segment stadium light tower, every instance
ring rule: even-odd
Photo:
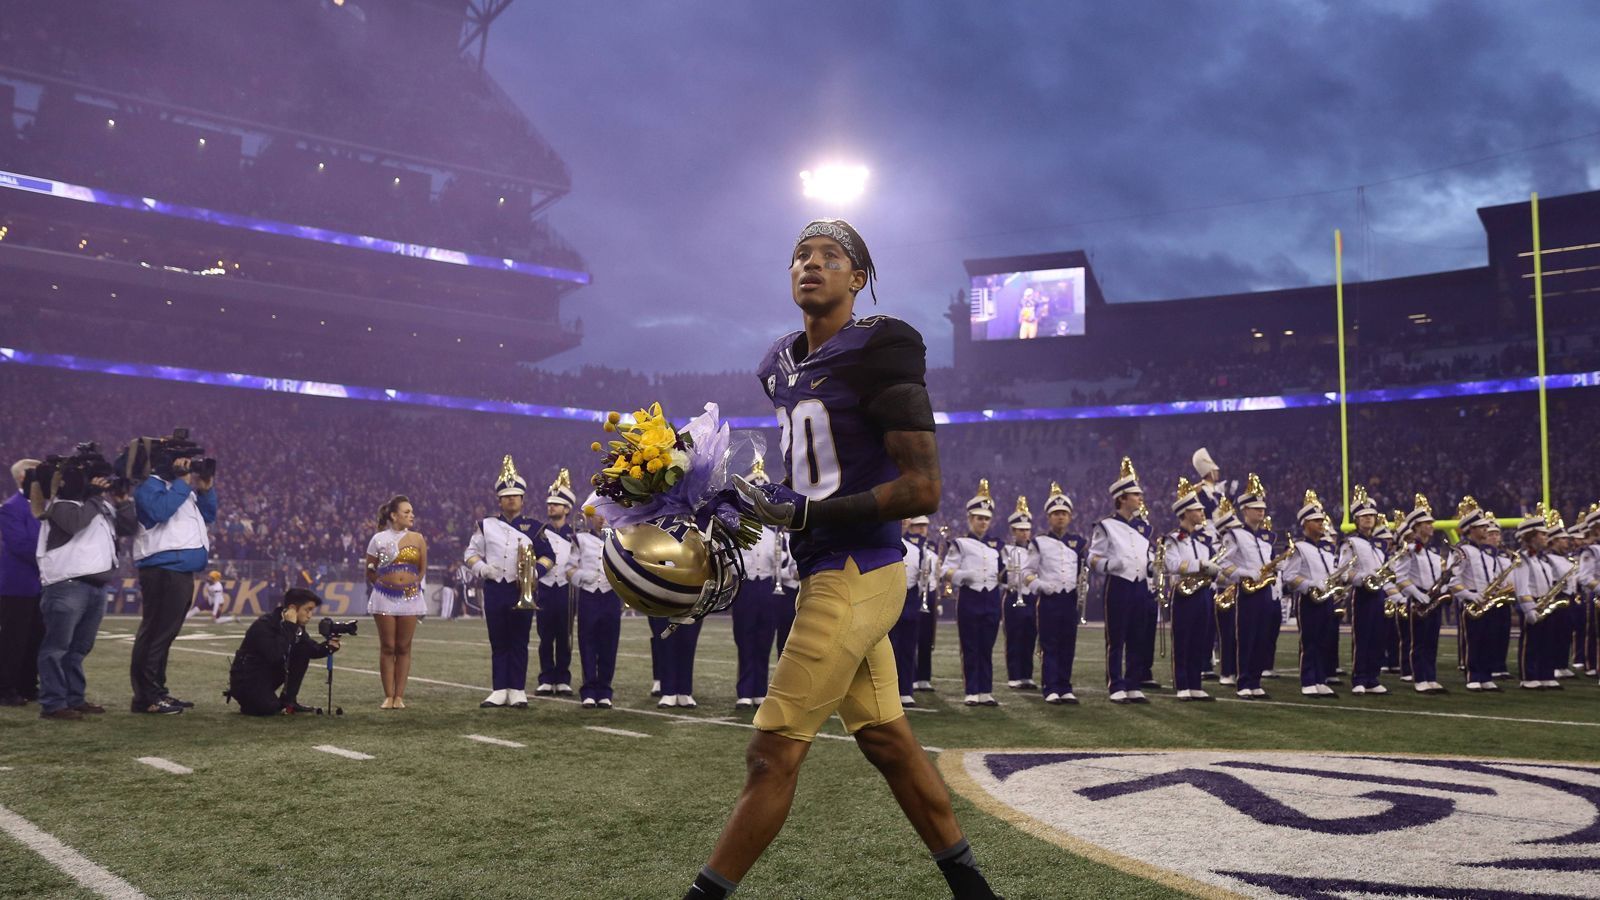
[[[865,166],[827,165],[800,172],[804,196],[832,204],[848,204],[858,199],[864,192],[869,173]]]

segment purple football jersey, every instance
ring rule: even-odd
[[[782,432],[780,440],[788,486],[814,500],[868,491],[899,476],[898,470],[884,447],[884,433],[868,418],[867,407],[880,391],[897,384],[924,384],[926,348],[918,331],[899,319],[882,315],[852,320],[814,352],[808,352],[803,330],[784,335],[767,352],[756,374],[775,407]],[[831,527],[815,527],[793,534],[792,549],[801,578],[820,570],[842,568],[851,556],[863,573],[900,560],[904,553],[899,522],[864,521]]]

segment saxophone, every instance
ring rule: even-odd
[[[1424,617],[1432,613],[1454,595],[1449,589],[1449,585],[1454,568],[1460,556],[1460,547],[1453,547],[1450,554],[1434,584],[1428,590],[1429,602],[1419,610],[1412,610],[1413,617]]]
[[[1564,575],[1551,584],[1550,588],[1536,602],[1534,612],[1539,619],[1543,619],[1550,613],[1569,605],[1572,600],[1571,595],[1563,596],[1561,592],[1576,573],[1576,565],[1568,568]]]
[[[1296,548],[1292,545],[1281,554],[1271,559],[1262,569],[1259,577],[1255,579],[1245,579],[1241,582],[1244,592],[1255,592],[1271,586],[1277,581],[1277,569],[1294,555]]]
[[[1402,546],[1387,557],[1377,570],[1363,579],[1362,586],[1369,591],[1379,591],[1388,583],[1394,580],[1397,576],[1394,566],[1405,553],[1409,552],[1407,547]]]
[[[1216,610],[1225,611],[1231,609],[1236,605],[1238,597],[1239,585],[1237,583],[1227,585],[1220,593],[1216,595],[1215,606]]]
[[[532,543],[520,543],[517,551],[516,574],[519,591],[519,596],[515,608],[524,611],[538,611],[537,598],[537,561]]]
[[[1343,582],[1356,562],[1353,554],[1351,559],[1331,572],[1324,580],[1321,585],[1310,592],[1310,598],[1314,604],[1322,604],[1337,598],[1347,590],[1348,586]]]
[[[1505,605],[1515,599],[1515,589],[1506,584],[1512,573],[1525,562],[1524,558],[1514,550],[1510,554],[1512,563],[1498,574],[1485,588],[1479,601],[1475,603],[1469,602],[1464,605],[1464,611],[1467,616],[1474,619],[1480,618],[1499,606]]]
[[[1179,596],[1190,597],[1213,582],[1213,577],[1200,573],[1181,577],[1176,587]],[[1219,566],[1233,551],[1233,546],[1229,545],[1222,548],[1220,552],[1210,557],[1209,561],[1213,564]]]

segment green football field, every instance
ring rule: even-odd
[[[382,711],[369,625],[339,653],[335,697],[345,716],[249,719],[220,702],[227,662],[245,625],[187,626],[172,655],[169,686],[199,707],[177,717],[134,716],[126,711],[132,619],[108,619],[87,665],[91,696],[111,711],[79,723],[40,721],[36,707],[0,710],[0,805],[151,897],[402,897],[677,898],[707,856],[740,786],[750,715],[732,711],[735,659],[728,620],[708,622],[699,644],[694,711],[658,711],[649,696],[648,632],[642,619],[625,619],[614,711],[583,710],[571,701],[535,701],[528,710],[478,710],[488,682],[488,649],[481,621],[424,622],[419,629],[406,711]],[[1241,703],[1212,684],[1220,703],[1183,705],[1158,694],[1148,707],[1118,707],[1104,700],[1102,632],[1082,631],[1075,675],[1082,706],[1058,708],[1000,686],[1001,709],[962,707],[954,625],[941,625],[934,666],[939,692],[910,719],[929,752],[1005,748],[1216,748],[1418,753],[1582,761],[1599,760],[1600,694],[1592,679],[1569,682],[1567,691],[1467,695],[1455,670],[1453,639],[1443,640],[1441,677],[1452,694],[1426,698],[1389,676],[1390,697],[1301,701],[1294,677],[1295,635],[1284,632],[1272,702]],[[939,898],[949,893],[884,785],[833,720],[809,756],[792,816],[776,843],[739,888],[739,898]],[[957,796],[957,812],[991,881],[1011,900],[1022,898],[1175,896],[1171,889],[1068,853]],[[0,836],[0,896],[95,897],[16,839]],[[313,666],[302,701],[324,704],[323,670]],[[156,756],[191,770],[175,775],[137,761]],[[374,757],[360,761],[317,751],[322,744]],[[481,743],[468,734],[520,743],[521,747]]]

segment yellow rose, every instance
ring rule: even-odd
[[[591,442],[591,451],[597,452],[602,449],[601,444],[597,441]]]
[[[631,468],[629,473],[633,478],[638,479],[643,477],[643,472],[640,466],[636,465]]]
[[[649,460],[646,466],[647,471],[653,474],[659,471],[662,467],[663,460],[657,458]]]

